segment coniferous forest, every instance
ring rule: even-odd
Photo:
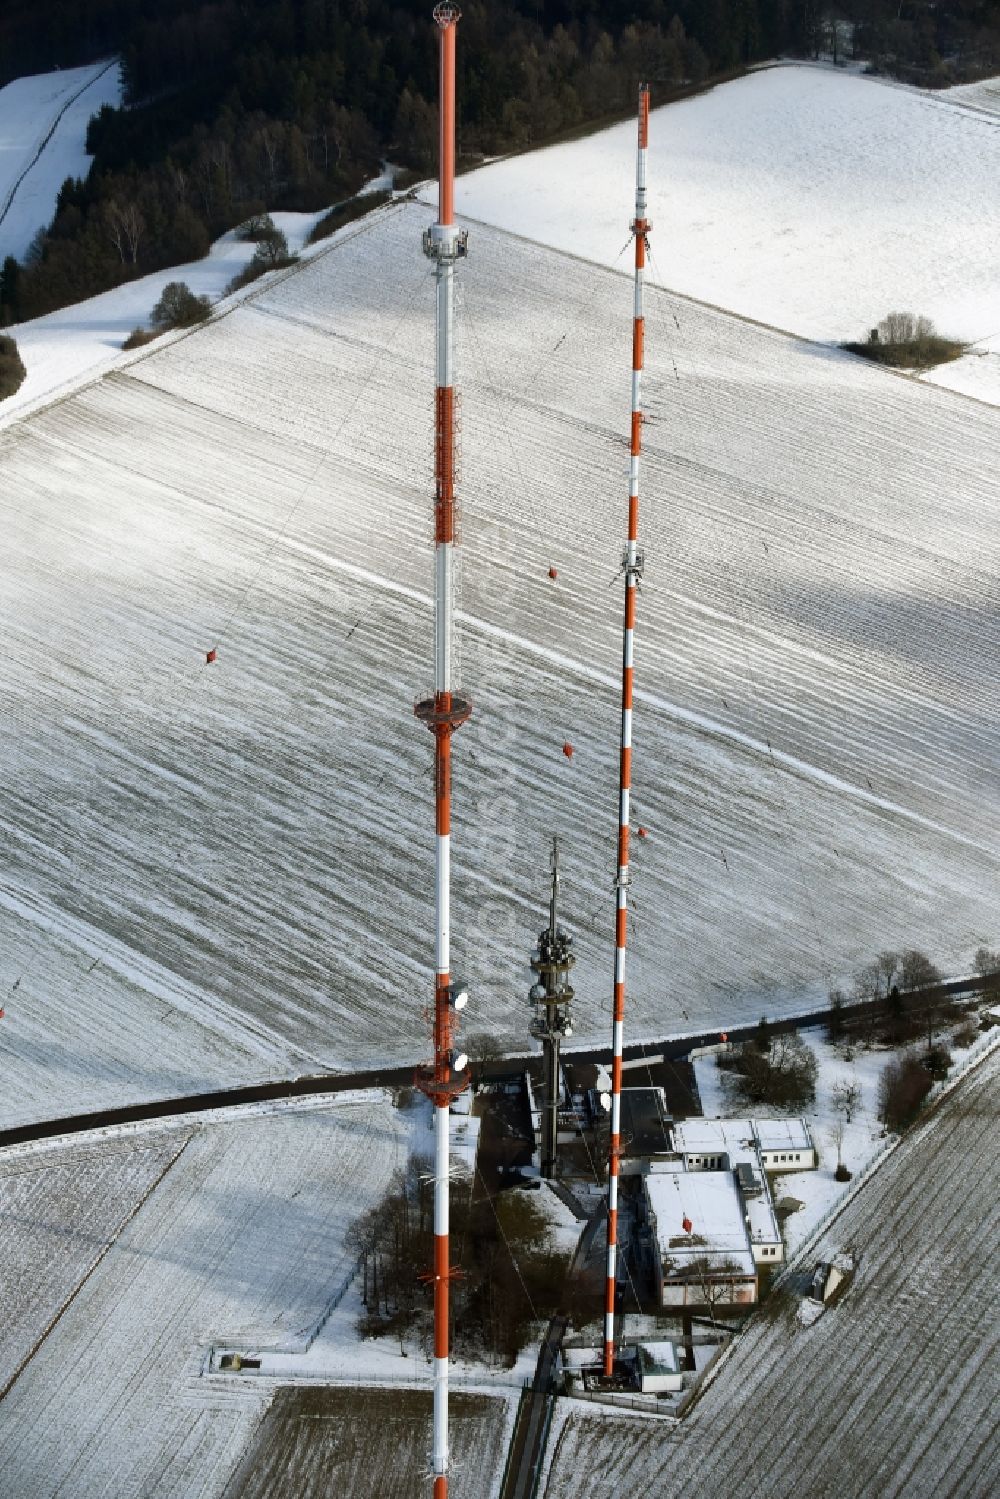
[[[430,0],[8,0],[0,17],[0,80],[121,55],[126,101],[121,110],[104,109],[91,123],[87,143],[96,160],[87,181],[64,183],[54,219],[20,265],[8,257],[0,270],[0,325],[33,317],[148,272],[205,255],[212,238],[264,208],[314,210],[350,195],[384,157],[422,172],[432,168],[436,143],[436,55]],[[631,109],[639,80],[648,79],[662,100],[780,53],[862,58],[875,70],[932,87],[1000,71],[1000,0],[842,0],[541,0],[465,0],[459,53],[460,153],[464,161],[531,145],[617,117]]]

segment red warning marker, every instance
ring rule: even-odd
[[[548,576],[550,580],[556,580],[558,577],[558,570],[554,567],[550,567],[548,570]]]
[[[206,653],[206,664],[211,664],[215,662],[217,658],[217,650],[213,648]]]
[[[685,1215],[682,1221],[682,1226],[685,1234],[690,1234],[693,1227],[692,1221]]]
[[[723,1044],[728,1042],[728,1035],[725,1031],[720,1034],[720,1040]]]
[[[563,744],[562,750],[565,757],[569,759],[573,758],[574,750],[573,745],[568,742]]]
[[[647,829],[643,826],[639,826],[637,832],[638,830],[638,835],[641,839],[645,839],[648,837],[648,833]]]

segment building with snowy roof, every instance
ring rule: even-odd
[[[814,1169],[817,1164],[816,1153],[807,1122],[803,1119],[713,1119],[695,1118],[676,1123],[672,1131],[674,1149],[689,1170],[735,1170],[741,1162],[758,1163],[768,1172],[796,1171]]]
[[[643,1178],[643,1202],[649,1240],[654,1252],[654,1268],[660,1305],[671,1308],[708,1306],[719,1307],[754,1305],[758,1294],[757,1264],[751,1246],[742,1197],[732,1171],[667,1171],[651,1173]]]

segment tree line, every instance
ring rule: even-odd
[[[87,144],[95,159],[88,179],[64,183],[53,222],[36,239],[23,266],[8,258],[0,272],[0,325],[34,317],[154,270],[202,257],[214,237],[265,208],[312,210],[349,196],[383,156],[422,172],[432,168],[436,150],[436,53],[429,0],[31,0],[9,0],[0,19],[0,82],[26,72],[86,62],[116,52],[122,57],[126,107],[104,108],[91,122]],[[467,162],[599,123],[631,109],[639,81],[650,80],[659,100],[780,53],[850,53],[898,75],[936,82],[1000,68],[1000,21],[990,0],[958,0],[944,7],[917,0],[629,0],[465,0],[459,52],[459,152]]]
[[[450,1225],[452,1255],[459,1272],[452,1283],[451,1320],[454,1347],[467,1355],[512,1364],[526,1338],[528,1326],[540,1306],[547,1315],[563,1293],[567,1259],[548,1247],[548,1228],[544,1214],[525,1191],[510,1189],[491,1199],[477,1179],[457,1180],[451,1196]],[[433,1261],[433,1190],[431,1161],[412,1157],[405,1169],[398,1171],[382,1201],[354,1222],[347,1243],[358,1256],[363,1309],[358,1327],[362,1336],[395,1336],[403,1353],[409,1340],[416,1338],[427,1351],[432,1345],[432,1285],[427,1272]]]

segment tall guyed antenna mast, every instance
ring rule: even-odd
[[[608,1170],[608,1230],[603,1373],[609,1377],[613,1372],[615,1303],[617,1272],[617,1229],[621,1091],[629,874],[629,839],[633,681],[633,646],[637,589],[643,570],[643,556],[638,550],[639,469],[642,423],[641,388],[644,338],[643,285],[648,233],[652,227],[646,217],[646,166],[649,111],[649,86],[642,85],[639,95],[635,217],[631,225],[635,247],[630,481],[629,490],[627,543],[622,560],[625,580],[618,849],[616,885],[616,913],[613,1006],[613,1054],[610,1140]]]
[[[423,233],[423,249],[435,266],[436,293],[434,695],[416,704],[416,714],[435,735],[435,793],[436,817],[435,906],[434,1060],[418,1071],[417,1083],[434,1105],[434,1258],[431,1276],[434,1298],[433,1499],[447,1499],[449,1450],[448,1429],[449,1283],[452,1272],[449,1251],[449,1104],[467,1086],[467,1058],[455,1049],[456,1016],[468,1000],[465,986],[452,981],[450,973],[450,786],[452,733],[470,716],[471,704],[453,691],[453,561],[456,542],[456,422],[452,359],[454,273],[457,261],[466,254],[467,235],[454,224],[455,104],[455,41],[460,11],[456,5],[440,3],[432,13],[439,30],[440,74],[439,220]]]

